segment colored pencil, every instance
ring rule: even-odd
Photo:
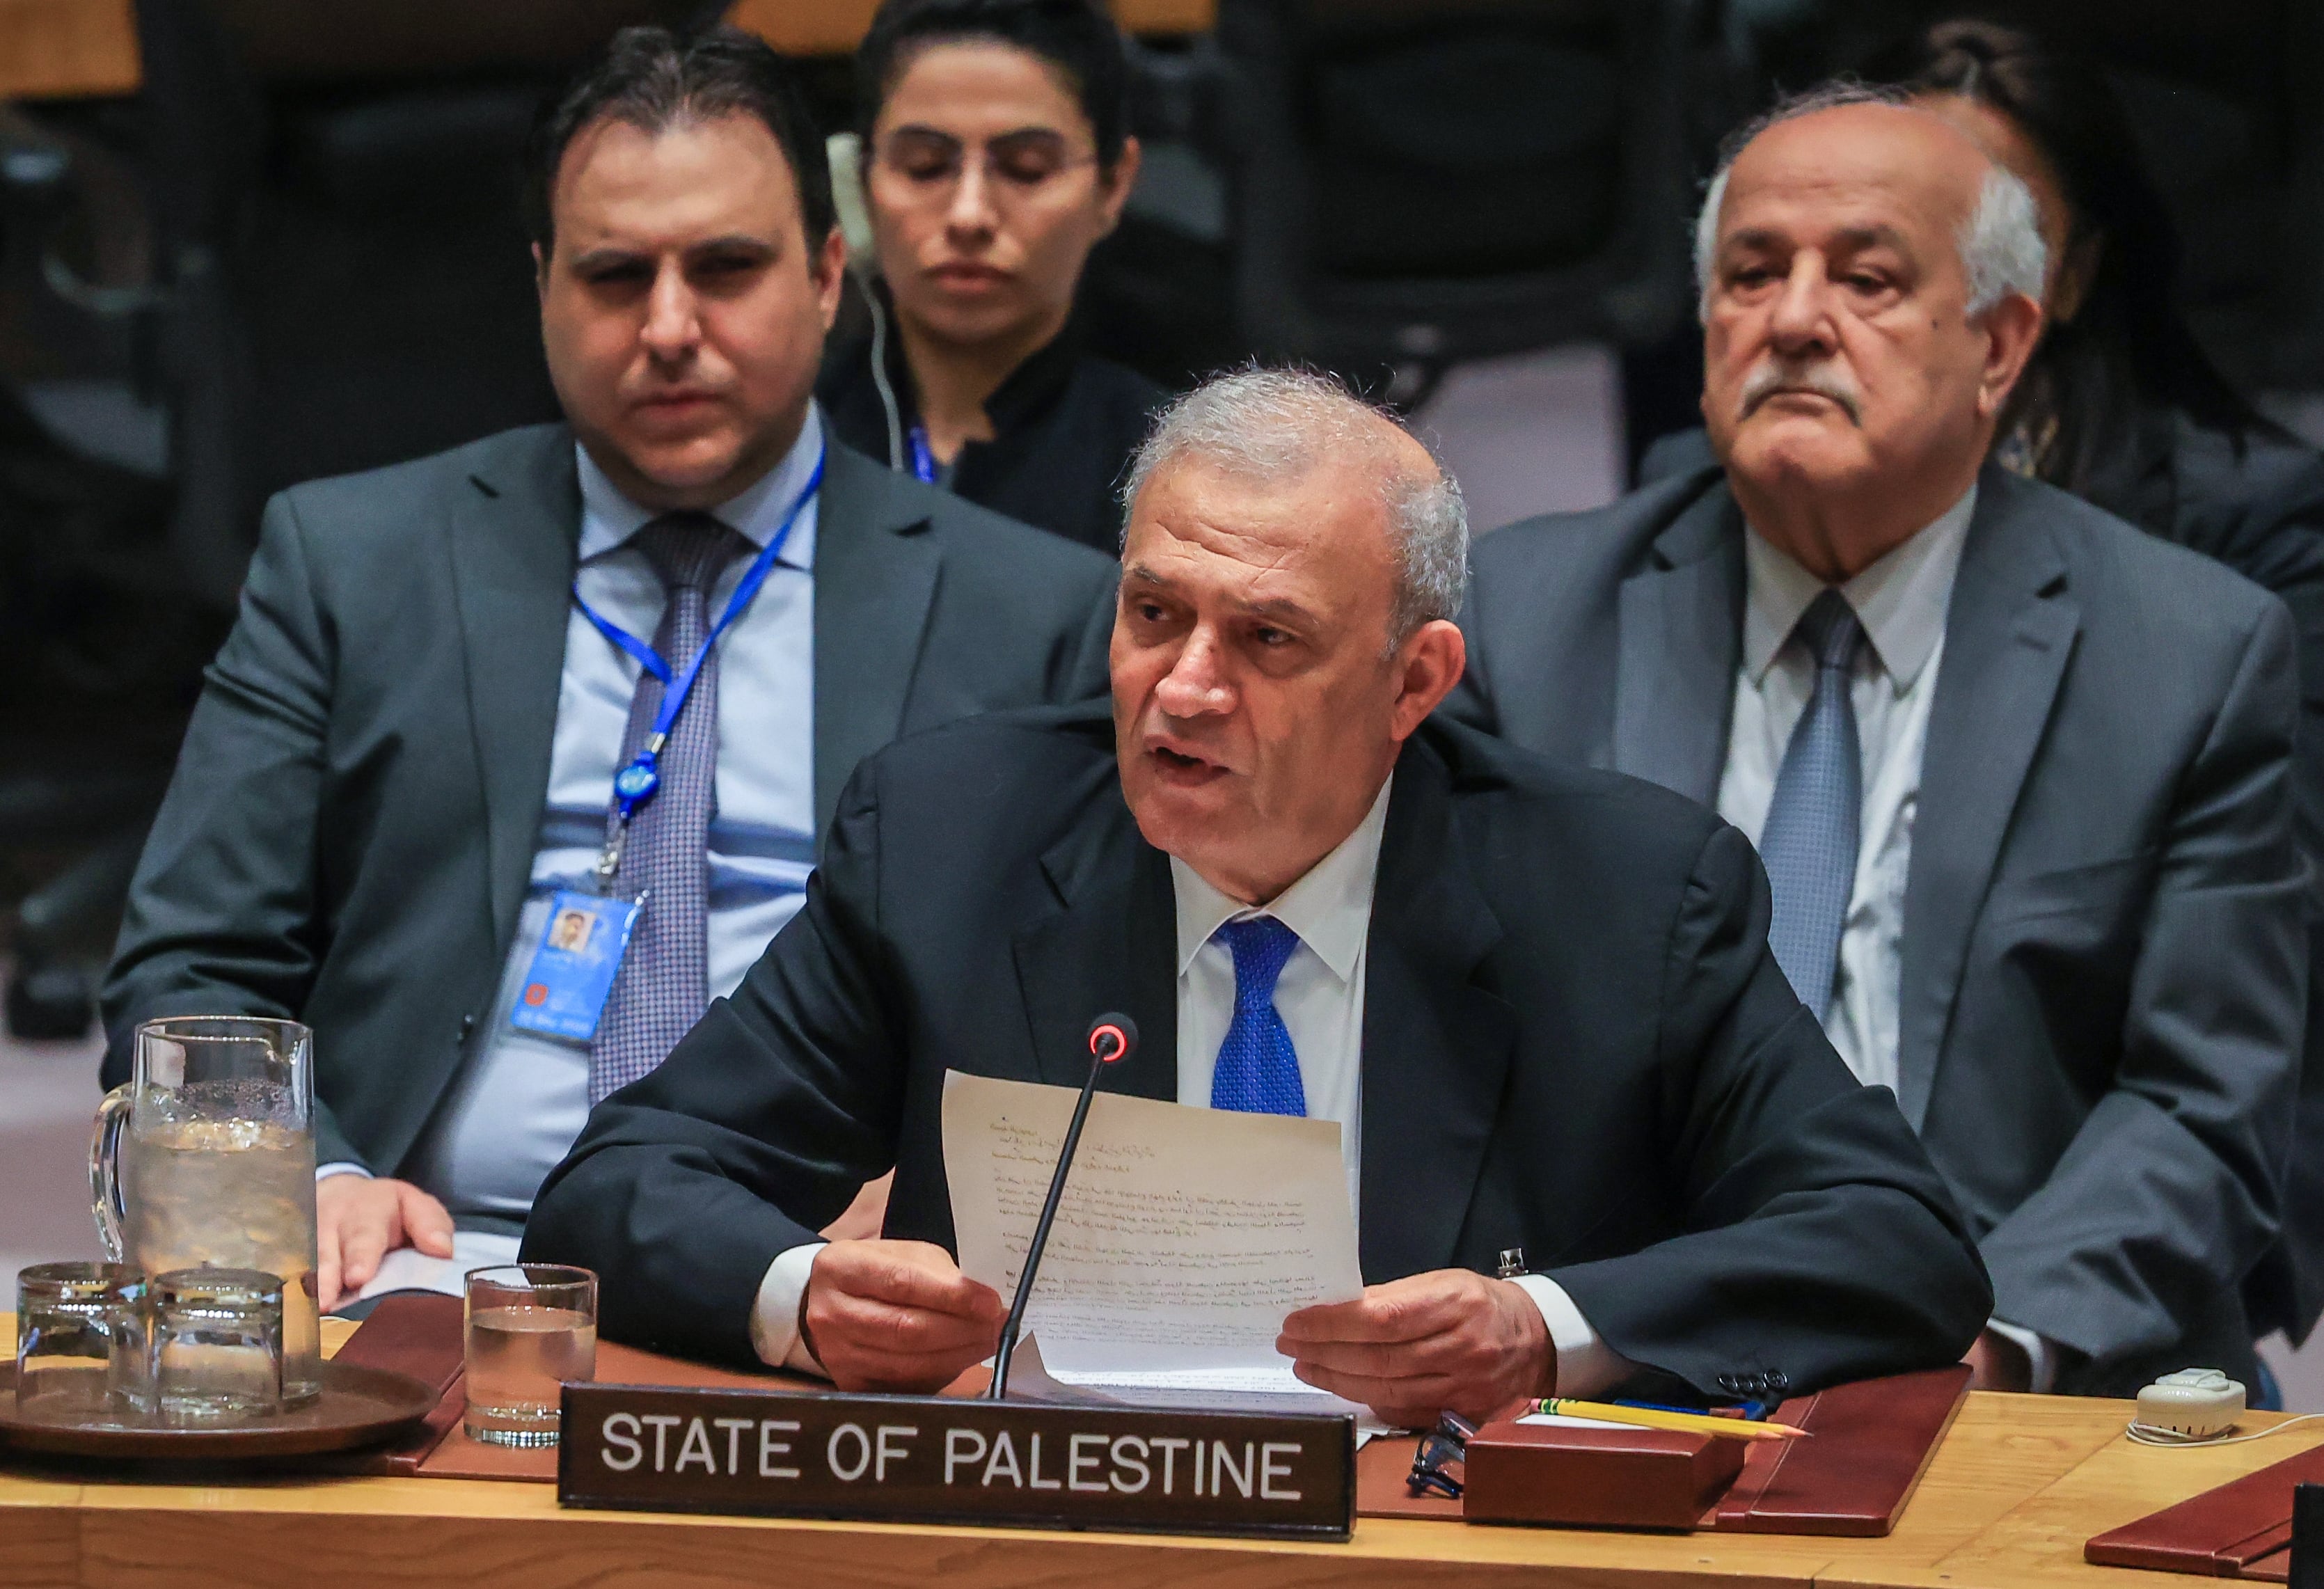
[[[1806,1437],[1808,1432],[1784,1425],[1687,1412],[1665,1410],[1576,1400],[1553,1398],[1536,1401],[1534,1410],[1539,1413],[1585,1418],[1624,1425],[1749,1440],[1785,1440]]]

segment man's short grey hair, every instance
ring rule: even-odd
[[[2025,182],[1993,161],[1982,181],[1976,209],[1956,237],[1968,287],[1967,314],[1972,319],[1983,315],[2013,292],[2042,302],[2047,260],[2034,199]],[[1732,166],[1743,149],[1771,127],[1810,115],[1850,105],[1875,104],[1909,109],[1912,97],[1903,88],[1840,79],[1788,97],[1732,135],[1725,143],[1718,169],[1708,185],[1694,232],[1694,267],[1699,289],[1698,317],[1707,324],[1710,316],[1720,217]]]
[[[1443,467],[1418,470],[1388,445],[1380,426],[1404,429],[1393,416],[1362,401],[1329,376],[1297,370],[1252,368],[1213,378],[1168,406],[1134,457],[1120,494],[1126,519],[1141,489],[1156,471],[1193,459],[1236,476],[1269,483],[1296,480],[1331,457],[1377,459],[1380,497],[1401,565],[1391,619],[1390,650],[1399,646],[1427,621],[1456,618],[1463,600],[1468,573],[1469,529],[1464,502],[1457,484]]]

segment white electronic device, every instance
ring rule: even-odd
[[[2137,1398],[2137,1424],[2153,1432],[2192,1441],[2207,1440],[2227,1434],[2246,1410],[2246,1387],[2217,1369],[2189,1369],[2168,1374],[2143,1389]]]

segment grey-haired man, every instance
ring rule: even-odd
[[[1840,88],[1793,103],[1748,133],[1710,190],[1697,237],[1707,364],[1702,409],[1720,466],[1652,486],[1602,512],[1527,522],[1483,540],[1464,624],[1471,666],[1452,710],[1526,746],[1645,776],[1712,806],[1757,844],[1773,882],[1772,945],[1789,979],[1860,1080],[1893,1090],[1976,1229],[1997,1300],[1971,1359],[1985,1384],[2118,1394],[2190,1362],[2252,1369],[2251,1338],[2236,1285],[2274,1235],[2305,1005],[2300,863],[2292,844],[2289,756],[2298,697],[2291,624],[2281,603],[2228,572],[2048,487],[1982,466],[1998,414],[2037,337],[2043,259],[2030,194],[1950,125],[1871,91]]]

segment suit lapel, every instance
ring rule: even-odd
[[[1434,749],[1415,742],[1400,761],[1383,839],[1368,945],[1363,1028],[1360,1246],[1363,1277],[1373,1283],[1451,1265],[1504,1093],[1517,1029],[1516,1014],[1503,1000],[1472,984],[1477,965],[1503,934],[1455,846],[1450,773]]]
[[[2045,729],[2079,629],[2079,615],[2057,549],[2024,496],[2027,487],[1990,467],[1982,476],[1979,504],[1967,537],[1948,613],[1945,641],[1925,744],[1907,882],[1899,1015],[1899,1093],[1906,1117],[1917,1131],[1925,1118],[1943,1039],[1958,996],[1969,942],[2031,763]]]
[[[549,781],[581,508],[572,437],[562,426],[529,433],[510,444],[504,456],[453,484],[451,564],[467,682],[473,745],[482,778],[488,827],[489,893],[497,934],[511,931],[526,892]]]
[[[1017,934],[1012,948],[1039,1076],[1048,1084],[1080,1088],[1091,1063],[1084,1039],[1094,1016],[1118,1011],[1130,1015],[1140,1033],[1136,1053],[1101,1084],[1107,1090],[1167,1101],[1176,1100],[1175,909],[1167,858],[1143,840],[1116,791],[1109,787],[1102,821],[1084,823],[1043,858],[1043,867],[1059,907]]]
[[[1739,651],[1744,579],[1740,521],[1731,497],[1722,485],[1702,494],[1655,539],[1649,566],[1623,583],[1618,604],[1618,654],[1614,732],[1615,767],[1711,805],[1715,799],[1724,753]]]
[[[816,831],[826,831],[842,789],[862,759],[895,739],[904,726],[911,682],[939,577],[941,558],[926,512],[904,497],[887,471],[839,443],[826,430],[827,461],[817,513],[814,580],[814,781]]]

